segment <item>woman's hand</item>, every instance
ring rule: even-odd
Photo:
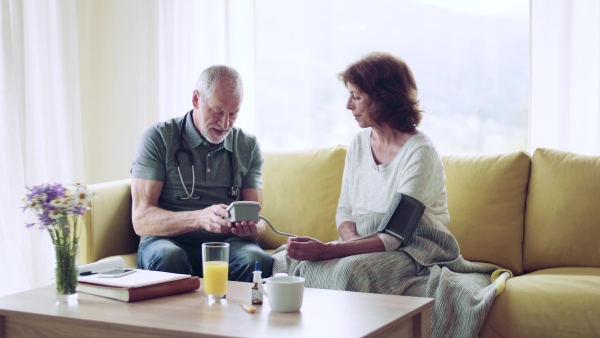
[[[315,261],[329,259],[333,257],[332,253],[333,245],[329,243],[324,243],[316,239],[308,237],[290,237],[287,242],[287,252],[289,257],[301,261]]]

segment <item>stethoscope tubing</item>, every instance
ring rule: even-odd
[[[190,110],[182,119],[180,128],[179,133],[179,148],[175,151],[174,158],[175,162],[178,172],[181,183],[187,196],[188,197],[177,197],[178,200],[183,200],[192,199],[196,200],[202,197],[199,195],[195,197],[193,196],[195,187],[195,178],[194,161],[193,156],[190,150],[185,148],[183,140],[183,134],[186,122],[187,116],[190,115],[190,118],[193,118],[193,110]],[[179,161],[179,153],[185,153],[188,157],[191,166],[192,172],[192,183],[191,192],[189,192],[186,186],[181,173]],[[235,185],[234,179],[233,154],[233,148],[230,154],[231,175],[232,185],[227,194],[229,198],[234,200],[238,200],[240,196],[239,189]]]

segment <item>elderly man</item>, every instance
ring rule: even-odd
[[[256,241],[265,229],[264,221],[231,223],[224,219],[228,214],[226,206],[237,199],[262,203],[262,184],[261,171],[264,160],[256,137],[234,126],[243,98],[243,85],[241,77],[235,69],[225,66],[212,66],[202,72],[198,79],[192,98],[193,109],[183,116],[155,124],[144,133],[131,168],[132,183],[131,188],[133,202],[132,215],[134,230],[141,238],[138,253],[138,266],[143,269],[164,271],[202,276],[201,244],[205,242],[223,241],[230,243],[229,280],[251,281],[255,263],[259,262],[264,277],[271,276],[272,258],[258,246]]]

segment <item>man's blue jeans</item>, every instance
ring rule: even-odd
[[[202,261],[201,244],[205,242],[214,242],[219,240],[209,239],[185,239],[154,236],[143,236],[138,249],[138,267],[142,269],[162,271],[192,275],[202,277]],[[238,281],[252,282],[255,262],[259,262],[263,278],[271,277],[273,261],[270,255],[260,248],[256,242],[251,241],[232,236],[222,241],[230,243],[229,254],[229,280]]]

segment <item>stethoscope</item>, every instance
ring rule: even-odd
[[[202,197],[199,195],[194,197],[193,195],[195,186],[195,179],[194,160],[191,150],[184,148],[183,134],[188,114],[193,120],[193,109],[182,118],[179,134],[179,146],[174,155],[175,162],[181,182],[187,197],[177,197],[176,200],[183,200],[192,199],[196,200]],[[192,183],[191,192],[188,192],[181,174],[179,160],[178,158],[181,153],[185,153],[187,156],[191,166],[192,172]],[[239,188],[235,187],[233,157],[233,142],[232,145],[232,151],[229,153],[231,170],[231,179],[232,185],[229,189],[227,194],[230,199],[238,200],[240,195]]]

